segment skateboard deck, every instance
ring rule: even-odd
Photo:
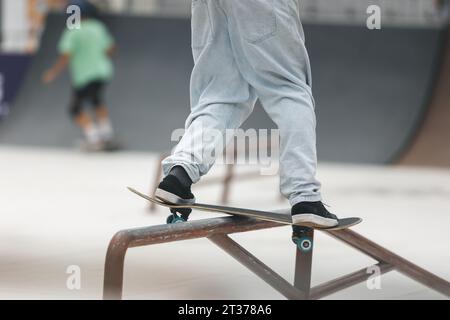
[[[144,194],[132,188],[128,187],[130,191],[143,198],[158,205],[174,209],[184,209],[188,208],[208,212],[222,213],[236,216],[247,217],[289,225],[293,225],[292,220],[290,215],[273,212],[254,210],[248,209],[214,205],[197,203],[190,205],[178,205],[170,204]],[[303,226],[317,229],[328,230],[339,230],[349,228],[362,222],[361,218],[354,217],[352,218],[347,218],[339,219],[339,223],[337,226],[325,228],[319,228],[305,224]]]
[[[121,150],[122,148],[119,142],[115,141],[111,141],[98,144],[92,144],[84,140],[80,140],[77,144],[79,149],[84,152],[92,153],[95,152],[112,152]]]

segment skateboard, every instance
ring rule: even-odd
[[[144,194],[132,188],[128,187],[130,191],[143,198],[158,205],[173,209],[172,215],[167,218],[167,223],[169,224],[186,221],[176,214],[176,209],[196,209],[201,211],[221,213],[237,216],[255,218],[261,220],[269,221],[289,225],[293,225],[291,217],[289,215],[280,213],[239,208],[197,203],[190,205],[177,205],[171,204]],[[324,228],[314,227],[306,224],[302,226],[325,230],[339,230],[348,228],[356,225],[362,222],[362,218],[353,217],[351,218],[347,218],[339,219],[339,223],[337,226]]]
[[[79,149],[85,152],[91,153],[96,152],[112,152],[121,150],[121,146],[119,142],[113,140],[97,144],[93,144],[88,142],[84,140],[82,140],[78,142]]]
[[[329,231],[346,229],[356,225],[362,222],[361,218],[356,217],[339,219],[339,225],[332,227],[322,228],[305,224],[306,225],[294,225],[290,215],[273,212],[255,210],[231,207],[197,203],[189,205],[176,205],[165,202],[161,200],[142,193],[130,187],[127,187],[130,191],[143,198],[158,205],[170,208],[172,214],[167,219],[167,224],[186,222],[186,220],[183,216],[179,214],[179,211],[185,209],[194,209],[207,212],[223,213],[229,215],[252,218],[267,221],[274,222],[282,224],[291,225],[298,227],[292,238],[293,241],[302,252],[309,252],[312,248],[312,239],[307,236],[309,230],[314,229],[325,230]]]
[[[112,152],[119,151],[123,149],[122,145],[118,141],[114,140],[109,140],[111,141],[104,142],[103,145],[103,149],[102,151],[108,152]]]

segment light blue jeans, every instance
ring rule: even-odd
[[[195,65],[191,77],[191,113],[186,122],[186,132],[174,150],[173,154],[163,161],[163,170],[166,175],[176,165],[182,166],[187,172],[194,183],[207,173],[215,160],[205,160],[201,155],[215,149],[219,139],[210,139],[207,143],[201,139],[198,128],[218,130],[224,134],[227,129],[237,129],[251,113],[258,97],[265,110],[278,127],[280,135],[280,188],[283,195],[288,198],[292,205],[302,201],[321,201],[320,184],[316,178],[317,157],[316,152],[316,120],[314,108],[314,101],[311,90],[311,74],[309,58],[304,42],[304,34],[299,15],[300,10],[298,0],[192,0],[192,48]]]

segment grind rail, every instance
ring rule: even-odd
[[[301,300],[322,298],[367,280],[369,276],[366,268],[351,273],[311,288],[311,277],[314,231],[313,229],[305,228],[306,235],[311,241],[309,250],[296,249],[295,277],[293,285],[287,281],[227,235],[284,226],[277,223],[258,220],[249,218],[235,217],[226,217],[214,218],[170,225],[153,226],[123,230],[116,233],[110,242],[106,256],[104,275],[103,300],[117,300],[122,298],[125,256],[129,248],[200,238],[206,238],[223,250],[288,299],[296,299]],[[366,238],[350,229],[334,231],[320,230],[334,238],[343,242],[361,252],[378,261],[375,265],[379,268],[380,274],[395,270],[427,287],[450,298],[450,283]]]

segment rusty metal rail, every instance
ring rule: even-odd
[[[106,256],[104,275],[103,298],[109,300],[122,299],[124,264],[126,253],[129,248],[200,238],[207,238],[212,242],[234,258],[288,299],[319,299],[367,280],[369,276],[366,269],[362,269],[318,286],[311,288],[311,275],[313,248],[306,252],[296,249],[295,281],[292,285],[227,235],[231,234],[272,228],[283,226],[276,223],[237,217],[223,217],[178,224],[147,227],[124,230],[117,233],[110,242]],[[450,283],[439,277],[369,240],[350,229],[335,231],[322,231],[364,253],[379,262],[375,265],[379,268],[381,274],[395,270],[450,298]],[[312,241],[314,236],[314,230],[309,229],[307,235]]]

